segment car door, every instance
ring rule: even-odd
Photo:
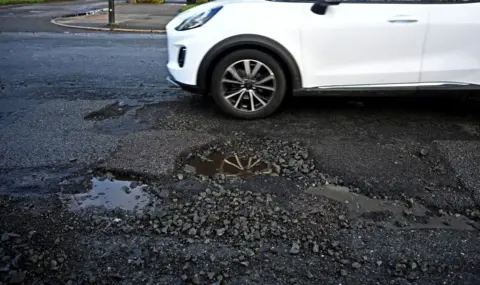
[[[448,3],[429,4],[431,9],[430,24],[427,36],[421,74],[421,80],[422,84],[426,89],[433,85],[451,85],[461,87],[461,85],[480,85],[480,3],[476,2],[454,2]]]
[[[300,30],[302,49],[302,58],[304,74],[304,87],[336,87],[364,85],[389,85],[393,84],[409,86],[417,84],[420,79],[420,72],[423,47],[428,26],[429,8],[428,4],[391,4],[387,2],[350,2],[346,1],[336,5],[329,5],[324,15],[311,12],[311,5],[307,7]]]

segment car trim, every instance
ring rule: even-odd
[[[437,0],[423,1],[406,1],[398,0],[388,1],[372,0],[370,1],[366,0],[363,2],[339,1],[326,1],[326,3],[331,2],[330,6],[331,5],[342,4],[408,4],[417,5],[422,4],[427,5],[450,4],[450,5],[454,4],[471,4],[480,3],[480,0],[471,1],[453,2],[446,2]],[[310,3],[314,4],[318,1],[314,0],[265,0],[271,2],[294,3]]]
[[[228,50],[241,48],[241,46],[255,47],[260,47],[268,50],[281,58],[283,62],[287,65],[286,67],[292,78],[292,90],[302,89],[302,80],[300,70],[292,54],[284,47],[279,43],[274,40],[263,36],[251,34],[243,34],[230,37],[221,41],[214,46],[207,52],[202,61],[198,70],[197,79],[197,85],[202,90],[208,91],[209,87],[208,76],[211,72],[213,68],[213,64],[217,61],[222,54]]]
[[[178,82],[174,80],[171,76],[167,76],[166,78],[167,82],[168,82],[174,86],[175,87],[179,87],[181,86],[177,83]]]
[[[178,81],[169,73],[168,74],[166,77],[167,82],[168,82],[175,87],[181,88],[182,90],[196,94],[204,95],[204,90],[200,89],[198,86],[182,83]]]
[[[331,90],[334,91],[349,91],[390,90],[408,90],[425,89],[429,90],[434,89],[446,89],[469,90],[480,90],[480,85],[471,84],[462,82],[421,82],[419,83],[404,83],[382,84],[368,84],[346,85],[337,85],[321,86],[309,88],[306,88],[300,91],[308,91],[313,92],[326,90],[325,91]]]

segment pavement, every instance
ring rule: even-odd
[[[480,121],[478,100],[462,100],[455,92],[444,97],[380,98],[294,98],[272,117],[255,121],[240,121],[224,116],[209,98],[184,92],[166,82],[167,40],[165,34],[118,33],[72,29],[51,24],[50,20],[75,11],[72,7],[101,8],[104,3],[82,1],[59,4],[19,6],[0,9],[0,176],[0,284],[280,284],[480,284],[480,179]],[[244,169],[257,160],[255,176]],[[229,168],[225,161],[243,166]]]
[[[51,20],[55,18],[70,14],[86,12],[105,8],[107,4],[105,1],[92,0],[80,0],[78,1],[70,1],[52,2],[39,4],[21,5],[8,5],[0,7],[0,32],[53,32],[57,33],[70,32],[79,32],[79,29],[70,29],[51,24]],[[125,1],[117,1],[119,4]]]
[[[107,31],[113,29],[119,31],[144,32],[165,32],[165,27],[171,19],[177,15],[185,4],[173,3],[166,3],[164,4],[120,4],[115,7],[115,24],[114,28],[108,24],[108,11],[98,11],[95,14],[53,19],[51,23],[71,28],[76,28],[96,30],[103,30]]]
[[[108,13],[104,10],[109,7],[107,1],[89,0],[79,0],[75,1],[52,2],[40,4],[22,5],[12,5],[0,7],[0,32],[62,32],[80,33],[84,31],[91,33],[97,31],[109,31],[112,29],[108,25]],[[123,0],[116,0],[116,26],[117,32],[122,32],[122,30],[129,32],[162,32],[165,26],[179,11],[185,5],[183,1],[173,0],[168,1],[164,4],[128,4]]]

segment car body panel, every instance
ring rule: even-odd
[[[300,15],[303,7],[294,3],[259,1],[230,1],[222,0],[200,5],[195,7],[205,9],[227,3],[211,20],[201,27],[187,31],[177,31],[173,28],[178,25],[185,16],[181,14],[167,25],[167,32],[169,39],[169,60],[167,67],[176,80],[186,84],[197,85],[197,73],[203,57],[215,44],[229,37],[252,34],[273,39],[291,53],[296,62],[302,62],[300,44],[300,36],[298,26],[290,24],[299,18],[294,15]],[[178,66],[176,57],[181,46],[185,46],[187,49],[185,65],[182,69]],[[264,17],[266,11],[275,11],[275,17]],[[231,24],[241,20],[241,24]],[[247,20],[252,18],[256,21]],[[196,13],[188,13],[191,15]]]
[[[417,83],[420,79],[421,57],[428,25],[429,5],[382,4],[372,3],[342,3],[338,5],[329,6],[324,16],[313,13],[307,6],[302,17],[301,31],[302,51],[304,59],[302,64],[305,70],[304,81],[305,87],[350,85],[361,84],[376,84]]]
[[[179,14],[167,25],[168,49],[168,71],[180,85],[196,86],[203,85],[198,80],[209,76],[207,69],[203,68],[206,56],[226,39],[241,39],[248,35],[255,35],[261,38],[270,39],[286,50],[298,67],[298,73],[301,78],[301,89],[322,91],[330,89],[409,88],[451,85],[464,86],[460,83],[480,84],[480,3],[447,3],[443,4],[421,3],[345,3],[329,6],[325,15],[319,15],[312,12],[313,2],[277,2],[261,0],[219,0],[203,4]],[[199,12],[205,11],[220,5],[224,6],[214,17],[201,27],[185,31],[174,30],[183,20]],[[178,53],[181,47],[186,47],[185,63],[183,67],[178,66]]]
[[[461,3],[457,4],[428,4],[431,9],[430,24],[427,36],[422,63],[421,82],[454,82],[480,85],[480,3]]]

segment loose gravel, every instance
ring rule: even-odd
[[[480,277],[475,268],[479,261],[478,230],[466,230],[461,242],[458,235],[443,234],[434,235],[435,229],[408,231],[384,228],[380,223],[368,222],[371,216],[353,217],[344,203],[307,191],[312,187],[329,187],[343,191],[355,191],[341,185],[340,177],[332,177],[316,168],[307,148],[299,143],[257,138],[248,139],[238,133],[231,140],[193,150],[178,159],[176,170],[166,181],[148,181],[144,194],[149,196],[148,203],[138,208],[124,210],[93,206],[74,211],[65,202],[68,195],[60,193],[50,197],[39,198],[2,196],[0,202],[5,214],[0,223],[0,281],[4,284],[102,284],[382,284],[437,284],[442,279],[454,281],[464,280],[456,284],[477,284]],[[216,168],[222,160],[210,161],[213,156],[227,158],[231,162],[240,161],[243,167]],[[138,177],[122,184],[120,190],[126,194],[145,182]],[[98,174],[89,170],[85,181],[91,181],[92,177],[100,181],[115,180],[115,173]],[[244,165],[258,160],[262,167],[251,171]],[[454,244],[452,248],[427,247],[433,240],[440,245]],[[408,240],[417,240],[414,250],[408,251]],[[207,174],[201,167],[212,167],[211,161],[216,170]],[[417,246],[426,243],[425,250]]]

